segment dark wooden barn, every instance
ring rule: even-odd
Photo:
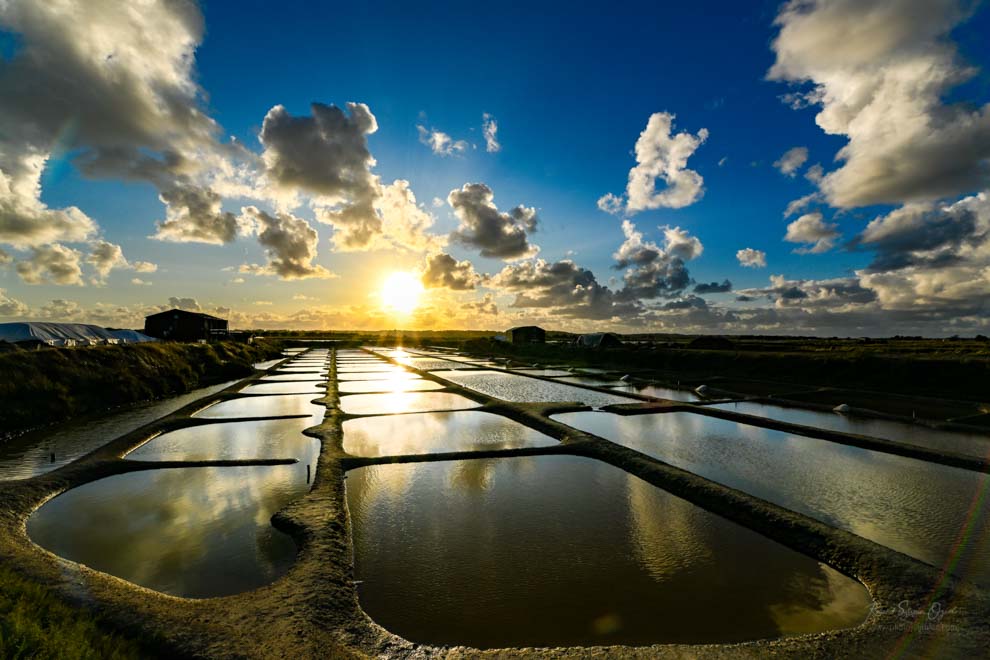
[[[527,343],[546,343],[546,331],[538,326],[521,326],[509,329],[507,335],[510,342],[514,344]]]
[[[212,341],[226,338],[228,334],[228,320],[206,314],[177,309],[173,309],[151,315],[146,317],[145,322],[144,334],[164,340],[183,341]]]

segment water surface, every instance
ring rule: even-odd
[[[555,382],[541,380],[518,375],[491,371],[437,371],[434,375],[474,390],[502,400],[516,402],[579,402],[595,407],[623,403],[639,403],[639,401],[617,395],[607,394]]]
[[[690,390],[676,389],[653,385],[636,385],[624,383],[613,387],[617,391],[633,392],[637,394],[676,401],[691,402],[701,401],[699,396]]]
[[[157,436],[128,454],[129,459],[148,461],[246,460],[251,459],[277,459],[296,458],[303,467],[307,464],[315,465],[320,446],[319,440],[303,435],[302,431],[312,425],[310,417],[277,420],[214,423],[180,429]]]
[[[353,394],[340,397],[340,407],[343,412],[350,414],[372,415],[417,412],[466,409],[479,407],[480,404],[458,394],[439,392],[407,392],[381,394]]]
[[[310,392],[322,395],[325,391],[325,381],[299,381],[295,382],[259,383],[244,388],[241,392],[247,394],[271,394],[294,393],[305,393]]]
[[[169,414],[203,397],[213,394],[233,385],[236,381],[229,381],[169,398],[137,404],[128,408],[96,416],[91,416],[54,425],[0,442],[0,480],[22,479],[45,473],[67,464],[105,445],[111,441]],[[54,462],[51,457],[54,452]]]
[[[355,456],[379,456],[464,451],[509,449],[557,445],[556,439],[502,416],[480,411],[461,411],[372,417],[349,420],[343,423],[344,450]]]
[[[253,589],[273,581],[288,570],[297,552],[293,540],[270,526],[271,515],[308,491],[308,487],[298,465],[255,467],[193,468],[153,470],[113,476],[75,488],[46,503],[28,519],[27,530],[32,540],[57,555],[154,590],[178,596],[198,598],[229,595]]]
[[[988,493],[990,475],[930,463],[690,413],[671,413],[625,416],[596,412],[557,414],[555,420],[611,440],[707,478],[825,522],[940,567],[949,566],[958,575],[990,586],[990,513]]]
[[[298,395],[273,395],[244,397],[217,403],[195,413],[193,417],[213,418],[272,417],[294,415],[309,415],[315,420],[313,424],[318,424],[323,419],[326,409],[323,405],[310,403],[314,399],[318,397],[314,394],[302,394]]]
[[[442,389],[443,385],[434,381],[406,379],[388,379],[384,380],[344,381],[338,383],[338,392],[343,393],[363,393],[386,392],[417,391],[424,391]]]
[[[747,402],[714,404],[712,407],[809,426],[856,434],[865,435],[941,451],[954,452],[990,461],[990,434],[980,434],[939,430],[915,424],[856,416]]]
[[[386,379],[391,380],[399,379],[412,380],[420,379],[420,376],[411,372],[399,370],[388,372],[348,372],[342,373],[338,372],[338,381],[345,381],[374,380],[382,380]]]
[[[854,626],[864,619],[871,600],[862,585],[811,559],[679,499],[612,466],[581,457],[547,456],[372,466],[348,472],[346,496],[353,529],[355,570],[361,606],[377,623],[413,642],[481,647],[730,642]]]

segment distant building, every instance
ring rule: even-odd
[[[224,339],[228,336],[228,320],[206,314],[177,309],[173,309],[146,317],[144,334],[164,340],[183,341],[209,341]]]
[[[520,326],[508,330],[507,334],[510,342],[514,344],[531,343],[546,343],[546,331],[540,327],[534,326]]]
[[[617,335],[613,333],[591,333],[578,336],[576,343],[580,348],[600,349],[605,349],[623,346],[623,343]]]

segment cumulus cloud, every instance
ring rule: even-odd
[[[31,248],[30,257],[17,262],[15,268],[21,279],[28,284],[40,284],[44,282],[49,282],[60,285],[83,285],[81,262],[82,255],[79,251],[60,244],[52,244]]]
[[[131,279],[131,284],[137,286],[152,286],[152,283],[136,277]]]
[[[466,303],[463,306],[464,309],[470,310],[483,315],[498,315],[498,307],[493,295],[487,292],[482,299]]]
[[[623,298],[607,287],[598,283],[593,273],[567,259],[556,262],[535,259],[508,265],[492,277],[489,287],[517,294],[511,308],[534,308],[552,310],[555,316],[584,319],[604,320],[634,317],[641,311],[641,305],[636,301]]]
[[[321,265],[311,263],[317,255],[318,234],[305,220],[288,213],[278,213],[271,215],[253,206],[242,208],[242,216],[247,224],[253,227],[258,236],[258,241],[265,249],[269,262],[263,266],[255,264],[241,266],[241,271],[262,275],[275,275],[288,280],[311,278],[329,278],[333,275]]]
[[[651,241],[645,241],[643,235],[630,220],[626,220],[621,223],[625,239],[613,256],[616,269],[625,270],[623,277],[624,282],[623,295],[635,299],[675,295],[689,286],[693,282],[685,263],[702,255],[703,246],[700,240],[679,227],[660,227],[664,234],[663,247]]]
[[[900,0],[880,3],[857,0],[792,0],[783,6],[776,20],[779,32],[772,45],[777,58],[767,76],[799,85],[787,98],[794,104],[820,107],[816,122],[828,134],[845,136],[849,142],[836,154],[841,166],[823,177],[819,185],[832,206],[846,208],[885,203],[898,204],[911,201],[929,201],[973,191],[986,186],[990,153],[990,107],[942,102],[956,86],[975,75],[976,70],[961,63],[949,35],[953,28],[968,17],[974,4],[957,0]]]
[[[0,316],[5,317],[20,317],[28,314],[28,307],[20,301],[9,296],[5,289],[0,288]]]
[[[607,193],[597,200],[597,207],[604,212],[615,215],[621,213],[624,207],[624,198],[611,193]]]
[[[0,249],[0,266],[4,266],[8,265],[13,262],[13,257],[8,253],[2,249]]]
[[[466,260],[458,261],[449,254],[441,252],[428,256],[422,272],[421,278],[424,286],[428,288],[446,288],[454,290],[474,290],[481,279],[471,262]]]
[[[785,152],[773,165],[784,175],[793,178],[808,159],[808,149],[804,147],[794,147]]]
[[[750,248],[745,248],[737,251],[736,256],[739,263],[742,267],[759,268],[766,267],[766,252]]]
[[[732,284],[727,278],[721,283],[717,282],[705,283],[699,283],[694,288],[694,293],[699,294],[706,294],[730,292],[732,289]]]
[[[149,262],[138,261],[133,263],[127,260],[123,253],[121,246],[101,239],[93,242],[91,246],[91,250],[85,259],[94,272],[93,284],[103,284],[113,269],[123,269],[132,270],[139,273],[151,273],[157,271],[157,265]]]
[[[429,233],[435,222],[435,217],[418,203],[408,181],[396,179],[391,185],[383,186],[381,198],[378,202],[378,209],[382,219],[381,231],[383,240],[394,247],[415,252],[423,252],[438,249],[446,245],[446,237]]]
[[[802,243],[811,244],[810,247],[797,248],[795,252],[802,254],[810,253],[815,254],[826,252],[833,248],[836,240],[841,234],[837,230],[837,224],[823,222],[823,213],[816,212],[803,215],[788,225],[784,240],[793,243]]]
[[[450,235],[452,239],[464,245],[479,249],[481,256],[509,260],[533,256],[540,250],[529,242],[529,234],[537,231],[538,219],[535,209],[520,205],[507,212],[500,212],[494,203],[494,192],[484,183],[471,183],[449,193],[447,201],[460,221],[459,225]]]
[[[745,289],[737,293],[750,298],[764,297],[774,302],[777,307],[797,306],[805,308],[814,307],[840,308],[847,306],[874,302],[877,298],[875,292],[861,285],[857,278],[840,278],[820,280],[788,280],[784,275],[770,275],[770,286],[765,288]]]
[[[483,116],[482,128],[483,134],[486,144],[486,151],[490,153],[496,153],[502,149],[497,137],[498,125],[496,119],[491,115],[486,112]]]
[[[221,196],[209,189],[178,183],[160,191],[159,198],[166,207],[166,220],[157,223],[157,231],[153,238],[170,242],[196,242],[219,245],[233,241],[237,236],[239,227],[236,216],[232,213],[223,211]]]
[[[433,153],[443,157],[462,154],[466,151],[469,145],[465,140],[455,140],[448,134],[433,128],[427,129],[425,126],[417,125],[417,130],[419,134],[419,141],[430,148]]]
[[[708,139],[708,130],[703,128],[695,135],[685,132],[672,135],[675,116],[667,111],[652,114],[635,145],[636,166],[630,170],[624,200],[626,212],[632,214],[640,211],[661,208],[682,208],[693,204],[703,196],[703,177],[695,171],[687,168],[687,160]],[[619,197],[610,193],[599,200],[599,208],[611,212],[617,211]],[[663,182],[664,188],[657,190],[657,181]]]
[[[187,297],[168,297],[168,303],[165,309],[177,309],[196,312],[202,312],[203,309],[195,298]]]

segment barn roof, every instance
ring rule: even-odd
[[[215,316],[200,312],[196,312],[175,308],[173,309],[160,312],[146,316],[146,318],[153,318],[161,316],[169,316],[177,314],[197,317],[221,321],[227,320]]]

